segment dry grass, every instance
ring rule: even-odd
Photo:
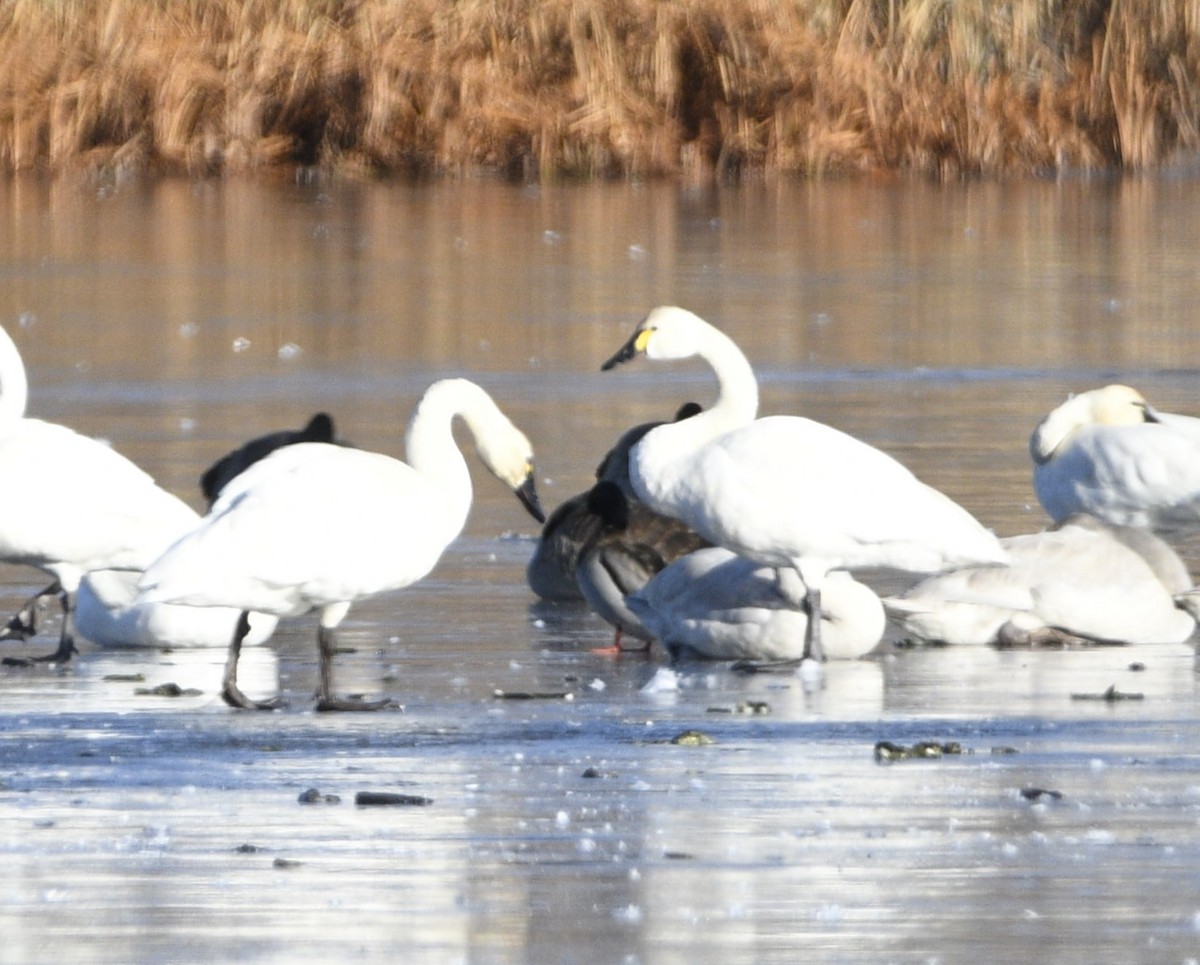
[[[1105,167],[1149,169],[1200,149],[1200,0],[677,0],[52,0],[0,0],[0,171],[75,169],[123,172],[159,169],[201,174],[318,165],[341,170],[435,174],[485,169],[523,178],[566,176],[647,177],[911,170],[943,177]]]

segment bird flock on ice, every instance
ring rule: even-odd
[[[66,664],[81,638],[105,647],[227,648],[221,695],[233,707],[271,710],[281,699],[250,700],[237,684],[240,649],[268,641],[280,620],[316,613],[319,710],[375,710],[392,702],[339,695],[333,684],[337,629],[356,601],[411,585],[428,575],[465,525],[473,498],[469,468],[451,430],[458,419],[467,427],[481,462],[543,526],[525,571],[531,592],[551,604],[580,601],[614,627],[614,652],[661,647],[672,661],[703,659],[789,667],[818,678],[823,661],[859,659],[877,650],[890,623],[911,642],[1003,646],[1182,643],[1195,632],[1200,594],[1169,540],[1200,530],[1200,418],[1160,412],[1132,387],[1113,385],[1078,393],[1045,415],[1030,437],[1034,491],[1053,523],[1041,532],[1002,539],[886,453],[830,426],[799,416],[758,414],[758,385],[750,362],[727,334],[684,308],[663,305],[650,311],[601,369],[608,371],[636,361],[703,360],[717,377],[717,399],[704,407],[687,402],[669,420],[631,427],[602,459],[593,488],[566,501],[546,520],[534,486],[534,448],[482,387],[463,378],[446,378],[428,386],[407,423],[404,460],[343,443],[329,414],[318,413],[303,428],[260,435],[211,466],[200,479],[207,512],[203,517],[107,444],[27,415],[28,381],[17,346],[0,327],[0,457],[10,469],[0,477],[0,561],[37,567],[53,580],[0,627],[0,639],[36,636],[48,599],[57,598],[63,617],[55,651],[39,660]],[[881,597],[868,583],[879,572],[906,576],[903,591]]]

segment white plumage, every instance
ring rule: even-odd
[[[1156,411],[1135,389],[1119,384],[1074,395],[1047,415],[1031,435],[1030,450],[1034,463],[1034,485],[1039,501],[1056,522],[1083,511],[1113,524],[1146,527],[1167,531],[1200,527],[1200,419]]]
[[[0,466],[0,561],[34,566],[54,576],[56,583],[45,592],[59,592],[65,614],[58,650],[50,659],[67,660],[73,651],[73,599],[83,575],[90,570],[113,568],[142,569],[196,522],[197,516],[183,501],[159,487],[149,475],[109,446],[60,425],[24,417],[28,391],[24,365],[10,336],[0,327]],[[16,620],[9,627],[17,635],[27,635],[35,629]]]
[[[652,509],[683,520],[712,542],[767,566],[795,569],[803,581],[809,612],[820,613],[820,591],[825,576],[830,570],[881,566],[926,573],[964,564],[1001,563],[1007,559],[996,538],[955,502],[923,483],[892,457],[842,432],[802,417],[778,416],[757,419],[757,384],[748,362],[732,340],[692,313],[674,306],[655,308],[639,325],[624,347],[603,366],[608,369],[641,353],[652,359],[680,359],[697,355],[713,367],[721,388],[716,404],[693,418],[654,429],[630,452],[631,479],[635,492]],[[819,620],[810,620],[806,654],[820,659]]]
[[[1072,642],[1073,638],[1096,642],[1127,643],[1179,643],[1191,636],[1196,624],[1188,609],[1192,601],[1181,597],[1192,588],[1185,565],[1166,543],[1145,530],[1111,526],[1083,514],[1072,516],[1056,528],[1039,533],[1006,538],[1002,542],[1013,562],[1007,567],[961,570],[937,575],[884,602],[889,613],[906,633],[923,641],[954,644],[1019,644]]]
[[[625,601],[649,633],[677,657],[695,656],[720,660],[786,661],[803,659],[809,616],[802,606],[796,606],[792,594],[781,591],[779,579],[795,578],[793,571],[764,566],[722,548],[701,549],[673,562]],[[887,623],[882,603],[872,590],[843,572],[831,573],[823,583],[821,601],[821,639],[827,659],[855,659],[872,651],[882,638]]]
[[[532,478],[532,451],[528,441],[479,386],[461,378],[435,382],[426,392],[409,423],[406,441],[408,463],[384,455],[322,443],[302,443],[279,449],[229,482],[201,526],[180,540],[144,573],[141,600],[204,606],[227,606],[284,617],[319,609],[320,707],[327,709],[367,709],[380,704],[333,699],[331,676],[334,631],[355,600],[409,585],[425,576],[464,526],[473,499],[469,470],[452,434],[452,419],[461,415],[474,437],[477,450],[487,469],[511,487],[540,521],[541,517]],[[224,698],[237,706],[255,706],[236,687],[236,663],[241,640],[235,634],[230,649]]]

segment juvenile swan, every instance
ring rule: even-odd
[[[696,550],[672,563],[624,601],[654,639],[658,639],[673,657],[690,656],[719,660],[786,661],[802,659],[809,614],[782,593],[773,569],[719,547]],[[855,659],[872,651],[882,638],[887,623],[882,603],[873,591],[845,573],[830,573],[822,588],[821,640],[830,659]]]
[[[478,385],[463,379],[448,379],[430,385],[409,422],[406,439],[407,463],[384,455],[323,443],[301,443],[281,448],[244,471],[227,485],[203,523],[168,550],[143,576],[141,599],[201,606],[233,606],[244,612],[230,643],[223,688],[224,699],[233,706],[270,709],[279,702],[252,703],[237,687],[237,662],[250,610],[286,617],[319,610],[319,708],[327,710],[372,710],[389,703],[334,698],[332,680],[335,630],[355,600],[413,584],[429,573],[447,546],[462,531],[473,499],[468,467],[452,436],[452,421],[460,415],[473,435],[480,458],[491,473],[510,486],[532,515],[543,520],[534,485],[531,444]]]
[[[809,611],[804,657],[823,659],[820,637],[821,587],[829,570],[880,566],[918,572],[933,572],[961,564],[1005,562],[1006,556],[994,535],[949,498],[921,482],[892,457],[844,433],[802,417],[776,416],[757,419],[757,383],[747,360],[731,339],[689,311],[676,307],[658,307],[641,322],[625,345],[601,367],[606,370],[642,354],[654,360],[699,356],[714,368],[720,387],[717,403],[693,418],[654,429],[630,452],[630,472],[634,491],[650,508],[683,520],[712,543],[777,569],[781,586]]]
[[[1135,389],[1120,384],[1077,394],[1050,412],[1035,429],[1030,440],[1036,495],[1048,514],[1057,522],[1076,512],[1085,512],[1116,525],[1128,525],[1167,531],[1200,527],[1200,418],[1157,412]]]
[[[196,522],[196,513],[181,500],[159,487],[146,472],[105,444],[60,425],[25,417],[28,389],[27,376],[19,353],[9,334],[0,327],[0,466],[0,561],[34,566],[54,576],[54,583],[31,600],[5,630],[5,636],[28,637],[36,632],[37,597],[57,593],[64,614],[57,652],[44,659],[63,663],[75,652],[73,621],[74,597],[85,572],[109,568],[142,569]]]
[[[1013,562],[1010,566],[946,572],[929,578],[896,597],[884,599],[889,613],[907,633],[928,643],[1018,645],[1077,642],[1142,643],[1180,643],[1195,631],[1190,578],[1182,561],[1164,541],[1144,530],[1113,526],[1079,513],[1052,529],[1039,533],[1006,538],[1002,542]]]

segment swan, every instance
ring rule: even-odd
[[[227,483],[251,465],[280,447],[302,442],[320,442],[331,443],[335,441],[335,430],[332,418],[327,412],[317,412],[300,430],[282,430],[268,433],[250,440],[213,463],[201,476],[200,485],[207,506],[210,510],[216,498]]]
[[[718,660],[791,661],[803,658],[809,616],[780,588],[775,569],[737,555],[722,547],[699,549],[671,563],[625,601],[652,637],[662,643],[674,658],[692,656]],[[872,651],[882,639],[887,624],[883,604],[873,591],[844,572],[830,572],[822,587],[821,638],[827,659],[856,659]]]
[[[588,511],[588,491],[565,500],[548,517],[526,569],[527,583],[537,596],[551,602],[575,601],[584,599],[576,578],[576,567],[586,539],[590,538],[593,522]],[[648,431],[664,423],[657,421],[637,425],[625,431],[601,461],[595,473],[597,481],[609,480],[617,484],[629,499],[635,499],[629,481],[628,452]],[[676,421],[690,417],[701,410],[697,403],[689,402],[681,406],[674,416]],[[690,533],[690,529],[678,521],[664,519],[661,525],[664,531],[672,529]]]
[[[136,601],[140,572],[124,570],[98,570],[86,573],[79,586],[76,597],[74,617],[76,634],[101,647],[122,648],[190,649],[228,647],[241,611],[225,607],[196,608],[164,603],[140,603]],[[249,619],[251,629],[243,644],[251,647],[265,642],[275,630],[278,618],[267,614],[251,613]]]
[[[1192,587],[1185,565],[1164,541],[1145,530],[1117,527],[1083,514],[1075,514],[1050,530],[1001,540],[1012,561],[1009,567],[958,570],[934,576],[883,602],[892,617],[906,633],[921,640],[938,643],[1019,645],[1074,642],[1179,643],[1189,639],[1196,627],[1187,596]]]
[[[617,629],[613,647],[620,651],[622,637],[627,634],[648,644],[655,638],[626,604],[626,596],[645,586],[658,572],[678,558],[708,545],[698,534],[673,519],[654,512],[635,500],[630,500],[616,482],[601,479],[586,495],[586,513],[580,517],[582,543],[575,577],[583,598],[595,613]]]
[[[4,635],[24,638],[35,634],[38,597],[53,594],[59,597],[64,617],[58,647],[46,660],[65,663],[74,652],[74,599],[84,573],[94,569],[141,569],[196,523],[196,513],[182,500],[158,486],[148,474],[107,445],[58,424],[25,417],[29,385],[22,359],[10,335],[0,326],[0,463],[7,469],[0,477],[0,561],[35,566],[55,578],[51,585],[31,599],[7,627]]]
[[[200,606],[230,606],[243,611],[229,645],[222,697],[233,706],[264,709],[278,706],[278,700],[253,703],[237,687],[237,664],[250,610],[286,617],[318,610],[319,710],[372,710],[390,703],[334,698],[331,680],[336,629],[356,600],[413,584],[430,572],[449,543],[463,530],[472,501],[470,472],[451,431],[455,416],[464,419],[485,467],[511,487],[532,515],[543,520],[534,485],[531,445],[482,388],[466,379],[447,379],[431,384],[418,404],[405,434],[408,463],[384,455],[325,443],[301,443],[283,447],[248,468],[227,485],[203,523],[168,549],[143,575],[138,600]]]
[[[1196,528],[1200,523],[1200,419],[1156,411],[1133,387],[1111,385],[1075,395],[1046,415],[1031,435],[1030,451],[1034,464],[1034,487],[1041,504],[1056,523],[1077,512],[1085,512],[1116,525],[1130,525],[1165,531]]]
[[[923,483],[892,457],[842,432],[802,417],[774,416],[757,419],[758,387],[748,360],[729,337],[691,312],[673,305],[652,309],[627,341],[601,368],[607,370],[641,355],[656,361],[700,357],[712,367],[720,384],[717,404],[692,418],[653,429],[630,451],[630,477],[636,495],[654,510],[681,519],[714,544],[779,570],[781,586],[801,590],[782,574],[792,568],[801,578],[803,600],[810,614],[804,657],[822,660],[819,613],[822,584],[829,570],[880,567],[931,573],[961,564],[999,564],[1008,559],[995,536],[949,498]]]

